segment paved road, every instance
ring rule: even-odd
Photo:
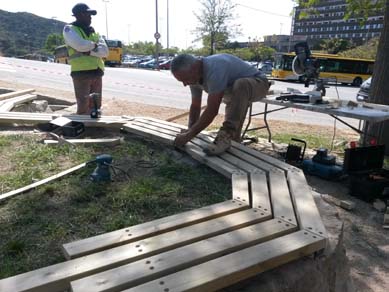
[[[106,97],[114,97],[119,99],[146,104],[171,107],[183,109],[187,109],[190,103],[189,89],[184,87],[172,77],[169,71],[158,71],[124,68],[107,68],[104,78],[103,92]],[[0,79],[9,82],[20,83],[35,86],[42,86],[66,91],[73,92],[73,87],[71,79],[69,75],[70,68],[68,65],[0,57]],[[311,123],[309,124],[333,126],[333,118],[325,115],[294,109],[289,109],[271,114],[268,118],[294,122]],[[327,96],[332,97],[338,96],[342,99],[355,100],[357,88],[348,86],[342,86],[336,87],[332,85],[327,90]],[[309,90],[301,84],[276,81],[272,89],[285,91],[289,87],[299,89],[303,92]],[[257,112],[262,111],[264,106],[260,103],[256,103],[253,109]],[[357,121],[350,119],[346,120],[354,125],[357,125]],[[340,127],[344,126],[338,123]]]

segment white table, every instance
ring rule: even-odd
[[[276,96],[268,96],[265,98],[258,101],[259,102],[265,103],[265,108],[264,112],[256,113],[252,113],[252,105],[249,109],[249,118],[248,123],[242,135],[243,138],[247,132],[260,129],[266,129],[269,136],[269,143],[271,140],[271,132],[267,120],[267,115],[273,112],[289,108],[295,108],[329,115],[346,125],[363,136],[363,144],[366,144],[367,133],[369,125],[373,123],[380,123],[379,138],[382,133],[382,122],[388,120],[389,120],[389,106],[376,104],[355,102],[351,101],[327,98],[323,98],[323,103],[316,104],[304,103],[300,103],[275,99],[280,95]],[[265,126],[253,128],[250,128],[251,122],[251,118],[259,115],[263,115]],[[341,117],[353,118],[364,122],[363,130],[357,128],[344,121]],[[268,110],[268,104],[279,106],[279,108],[271,110]]]

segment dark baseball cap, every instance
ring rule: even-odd
[[[98,11],[90,9],[86,4],[82,3],[77,3],[72,9],[73,16],[75,16],[81,13],[88,13],[92,15],[96,15]]]

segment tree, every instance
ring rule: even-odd
[[[373,38],[371,39],[366,43],[360,46],[339,53],[339,55],[346,57],[354,58],[373,59],[375,60],[376,58],[379,40],[378,36],[377,38]]]
[[[347,4],[347,12],[345,16],[347,18],[355,16],[366,20],[369,15],[377,11],[384,11],[384,24],[378,45],[377,54],[375,62],[369,101],[373,103],[389,105],[389,43],[389,0],[378,0],[374,1],[368,0],[346,0]],[[379,135],[380,131],[380,127],[377,125],[371,125],[367,130],[367,138],[378,137],[378,143],[387,145],[386,150],[386,155],[389,155],[389,120],[383,124],[381,135]],[[321,0],[293,0],[303,7],[307,7],[314,10],[313,5],[318,3]]]
[[[203,40],[203,44],[209,46],[210,54],[214,54],[216,47],[224,47],[230,37],[239,34],[239,26],[235,25],[235,26],[230,25],[234,17],[233,14],[233,10],[237,6],[230,1],[232,0],[201,0],[200,3],[202,7],[199,14],[194,13],[199,23],[194,32],[198,35],[198,40]]]
[[[140,41],[135,43],[129,44],[130,45],[124,47],[124,53],[134,54],[141,55],[155,55],[155,44],[152,42],[144,42]],[[161,48],[161,46],[159,49],[160,52]]]
[[[54,53],[54,49],[58,46],[65,44],[65,42],[62,34],[61,34],[51,33],[53,34],[49,34],[46,40],[45,45],[44,47],[46,51],[53,54]]]
[[[352,44],[347,40],[335,38],[331,38],[333,39],[326,39],[321,41],[320,44],[321,49],[322,49],[328,53],[331,54],[338,54],[339,52],[347,50],[351,48],[352,46]]]

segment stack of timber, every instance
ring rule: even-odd
[[[65,117],[75,122],[82,122],[85,126],[96,127],[109,127],[107,128],[119,127],[131,120],[131,118],[119,116],[103,116],[97,119],[93,119],[88,115],[61,115],[57,114],[35,113],[11,112],[0,112],[0,124],[23,124],[34,125],[44,123],[48,123],[55,119],[59,117]]]
[[[131,117],[123,116],[103,116],[97,119],[93,119],[88,115],[66,115],[56,114],[38,113],[10,112],[16,105],[37,99],[37,94],[31,94],[36,90],[32,89],[29,89],[2,94],[0,96],[0,124],[22,124],[33,125],[43,123],[47,123],[61,116],[66,117],[75,122],[82,122],[85,126],[96,127],[119,127],[132,119]]]
[[[63,251],[68,261],[4,279],[0,281],[0,291],[62,291],[70,288],[72,292],[102,291],[153,291],[214,291],[231,285],[265,271],[325,249],[327,242],[327,234],[314,201],[309,187],[301,170],[235,142],[225,154],[211,157],[204,154],[203,150],[213,139],[205,134],[200,134],[185,146],[185,151],[195,159],[214,169],[231,180],[232,188],[232,199],[225,202],[163,218],[157,220],[69,243],[63,245]],[[183,127],[176,124],[150,118],[135,118],[123,126],[123,130],[171,145]]]
[[[16,105],[31,101],[37,98],[37,94],[31,94],[36,90],[32,89],[28,89],[26,90],[25,90],[13,92],[2,94],[0,96],[0,112],[7,112],[13,109]]]

